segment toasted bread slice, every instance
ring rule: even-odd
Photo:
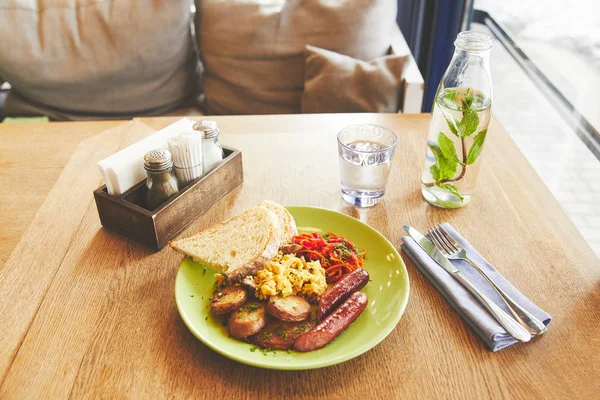
[[[281,239],[281,229],[278,217],[265,207],[259,206],[248,210],[239,215],[196,234],[190,237],[169,242],[170,246],[177,251],[192,258],[202,264],[226,275],[230,282],[237,282],[249,275],[253,275],[277,254]]]
[[[286,208],[279,204],[273,201],[268,200],[264,200],[258,205],[268,209],[276,214],[280,221],[283,232],[281,245],[293,242],[293,237],[298,234],[298,232],[295,221],[293,217]]]

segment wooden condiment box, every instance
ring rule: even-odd
[[[109,195],[104,185],[94,191],[95,200],[102,225],[106,228],[153,249],[158,250],[162,248],[195,219],[206,211],[224,196],[243,182],[242,155],[240,151],[223,145],[224,155],[224,161],[205,175],[191,182],[166,202],[153,211],[144,208],[145,199],[147,190],[144,181],[140,182],[120,196]]]

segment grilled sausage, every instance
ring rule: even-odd
[[[284,321],[297,322],[306,320],[311,312],[311,306],[309,302],[303,298],[295,295],[290,295],[285,297],[275,296],[270,297],[265,306],[267,313],[280,320]]]
[[[252,294],[254,294],[256,287],[257,287],[253,277],[252,276],[248,276],[241,280],[240,284],[241,286]]]
[[[280,246],[279,251],[280,251],[284,254],[293,254],[299,251],[303,248],[301,245],[295,244],[287,244]]]
[[[357,319],[367,306],[368,302],[367,296],[361,292],[354,292],[347,300],[332,313],[310,331],[299,336],[294,343],[294,349],[298,351],[305,352],[318,349],[328,344],[340,334]]]
[[[315,324],[309,321],[297,322],[288,322],[273,320],[267,324],[265,328],[256,334],[248,338],[252,343],[260,347],[260,348],[286,350],[292,348],[293,344],[297,337],[313,328]]]
[[[255,334],[265,327],[267,321],[263,304],[258,302],[249,302],[241,307],[231,314],[228,320],[228,331],[230,336],[234,338],[244,338]]]
[[[235,310],[247,301],[247,295],[245,290],[238,286],[230,286],[220,290],[216,291],[210,299],[210,307],[212,312],[216,315],[223,315]]]
[[[369,281],[369,274],[365,269],[359,268],[346,275],[338,281],[335,284],[319,297],[319,301],[317,311],[317,318],[320,322],[325,317],[333,310],[337,307],[353,293],[363,288]]]

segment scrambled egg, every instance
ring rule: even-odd
[[[254,279],[256,284],[256,296],[260,299],[265,299],[271,296],[279,295],[284,297],[290,295],[302,295],[310,299],[316,300],[319,295],[326,291],[327,287],[325,272],[321,266],[319,261],[306,262],[302,259],[297,257],[293,254],[288,254],[284,255],[280,252],[272,261],[266,264],[264,268],[258,271]]]

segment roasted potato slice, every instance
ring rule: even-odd
[[[252,343],[262,348],[284,350],[292,348],[293,344],[297,337],[313,328],[316,323],[308,321],[298,322],[289,322],[273,320],[267,324],[265,328],[256,334],[248,338]]]
[[[216,315],[225,315],[237,309],[247,301],[247,294],[245,290],[238,286],[229,286],[221,290],[216,291],[210,299],[210,307],[212,312]]]
[[[265,327],[267,320],[263,304],[259,302],[249,302],[239,308],[231,314],[228,320],[228,331],[230,336],[234,338],[244,338],[249,336],[255,334]]]
[[[296,322],[303,321],[307,319],[311,312],[311,306],[309,302],[300,296],[290,295],[285,297],[277,296],[273,296],[268,299],[266,306],[266,312],[278,319],[283,321]]]

